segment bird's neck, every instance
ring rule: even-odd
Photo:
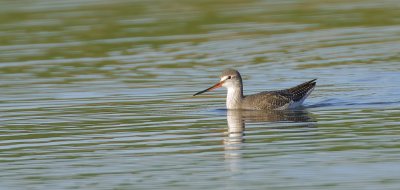
[[[241,105],[241,102],[243,98],[243,91],[242,87],[230,87],[232,88],[228,88],[226,101],[226,105],[227,109],[240,109]]]

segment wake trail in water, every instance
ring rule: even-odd
[[[329,107],[348,106],[375,106],[380,105],[384,106],[393,105],[399,104],[400,106],[400,101],[396,101],[378,102],[360,102],[362,103],[347,102],[331,101],[327,100],[329,101],[324,101],[314,104],[305,106],[305,108],[314,108],[325,107]]]

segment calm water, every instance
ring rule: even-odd
[[[139,189],[150,188],[175,189],[400,189],[400,2],[396,0],[372,1],[237,1],[122,1],[80,0],[63,1],[36,0],[32,1],[0,1],[0,189]],[[241,112],[225,110],[225,89],[195,97],[191,95],[219,80],[217,76],[225,68],[235,68],[242,72],[246,93],[285,88],[318,77],[318,85],[301,110],[282,112]]]

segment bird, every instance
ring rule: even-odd
[[[291,88],[281,90],[271,91],[264,91],[259,93],[248,95],[243,95],[243,87],[242,78],[240,74],[237,70],[233,69],[226,69],[222,71],[220,77],[220,81],[214,85],[193,95],[194,96],[222,87],[227,88],[226,105],[227,110],[280,110],[295,109],[301,106],[304,101],[310,94],[314,89],[316,85],[316,79],[311,80],[298,85]]]

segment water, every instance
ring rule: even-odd
[[[241,1],[100,1],[56,1],[36,0],[32,1],[2,1],[0,8],[0,153],[0,189],[193,189],[400,189],[400,86],[400,19],[400,3],[396,1]],[[296,111],[259,113],[226,111],[223,89],[195,97],[191,95],[219,81],[217,77],[224,68],[237,68],[243,76],[246,94],[289,87],[317,77],[317,87],[306,102],[304,108]]]

